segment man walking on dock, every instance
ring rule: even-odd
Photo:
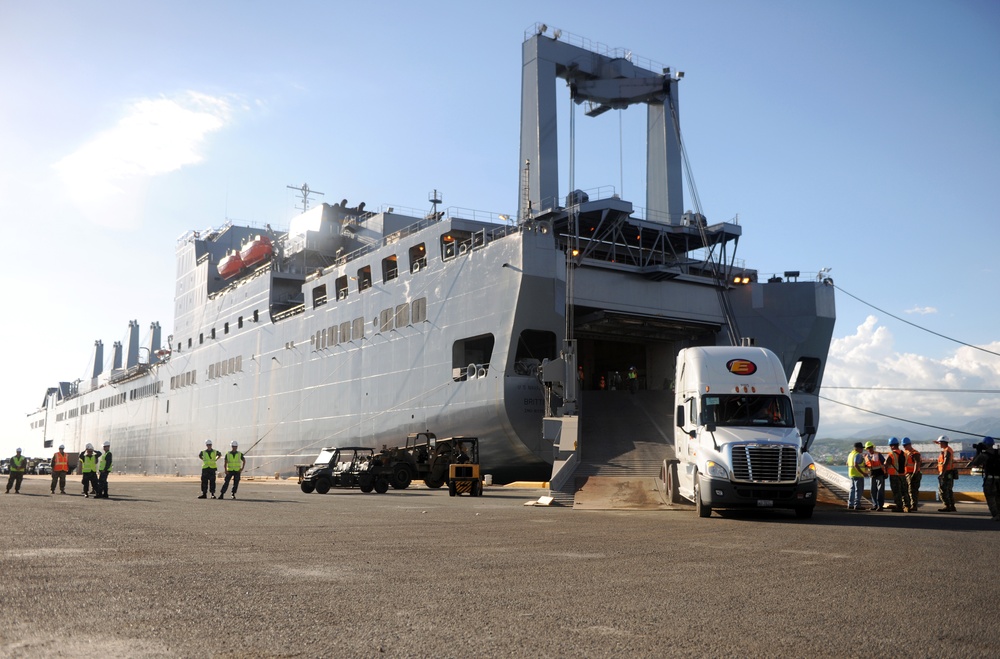
[[[938,512],[956,512],[953,488],[956,472],[954,462],[954,454],[949,445],[950,440],[947,435],[942,435],[935,441],[941,449],[937,462],[938,468],[939,497],[944,507],[939,509]]]
[[[84,452],[80,454],[79,461],[83,478],[82,482],[83,486],[83,495],[88,498],[91,487],[96,497],[99,492],[99,488],[96,471],[97,471],[97,461],[101,452],[95,452],[92,444],[87,443]]]
[[[917,512],[919,505],[919,489],[922,477],[921,468],[921,455],[913,446],[910,438],[904,437],[902,441],[905,461],[904,464],[904,471],[910,503],[909,508],[903,509],[907,512]]]
[[[851,482],[851,486],[848,504],[848,510],[855,511],[860,509],[861,500],[863,497],[865,476],[867,471],[862,453],[863,453],[863,444],[860,442],[856,442],[852,451],[849,455],[847,460],[848,472]]]
[[[95,498],[108,498],[108,476],[112,468],[112,454],[110,450],[110,440],[105,440],[103,444],[104,451],[100,456],[98,463],[98,478]]]
[[[17,447],[16,454],[9,461],[9,471],[10,473],[5,492],[9,494],[12,486],[15,488],[15,494],[19,494],[19,492],[27,465],[27,459],[22,454],[22,449]]]
[[[869,441],[865,445],[866,452],[864,456],[865,465],[869,472],[871,481],[870,491],[873,511],[880,511],[884,508],[885,488],[885,461],[883,455],[876,450],[873,442]]]
[[[202,499],[206,499],[210,491],[211,499],[215,499],[217,465],[217,461],[221,454],[218,450],[213,449],[212,440],[208,439],[205,443],[206,448],[200,452],[198,457],[202,460],[201,495],[197,498]]]
[[[242,453],[238,451],[238,442],[234,440],[231,444],[232,450],[225,455],[226,461],[226,473],[224,483],[220,492],[219,500],[223,499],[231,479],[233,482],[233,486],[231,498],[235,499],[242,472],[245,465],[245,458]]]
[[[53,456],[52,461],[52,476],[51,493],[54,494],[58,484],[61,494],[65,494],[66,477],[69,473],[69,468],[68,455],[65,451],[65,445],[59,445],[58,450]]]
[[[970,467],[983,466],[983,490],[985,499],[992,517],[993,521],[1000,521],[1000,454],[995,447],[995,443],[993,437],[985,437],[982,443],[976,445],[977,453],[970,463]]]
[[[899,439],[893,436],[889,441],[889,452],[886,456],[885,465],[894,502],[893,511],[901,512],[911,507],[909,493],[906,484],[904,473],[905,457],[903,452],[899,447]]]

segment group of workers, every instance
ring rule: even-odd
[[[110,448],[110,441],[105,441],[103,444],[104,452],[95,450],[92,444],[88,443],[78,459],[82,476],[83,496],[89,498],[93,492],[93,498],[108,498],[108,476],[112,468],[113,458]],[[66,479],[70,471],[70,461],[64,445],[60,445],[51,462],[51,493],[54,494],[58,485],[61,494],[65,495]],[[6,489],[8,495],[13,485],[15,494],[19,494],[27,464],[27,458],[23,457],[21,448],[16,448],[16,455],[10,459],[10,474]]]
[[[871,441],[865,443],[857,442],[848,457],[847,464],[851,485],[847,509],[851,511],[861,510],[866,478],[870,479],[870,507],[864,509],[872,511],[891,510],[895,512],[916,512],[919,507],[919,493],[922,476],[922,457],[907,436],[901,441],[893,436],[889,441],[889,452],[882,455]],[[983,492],[993,520],[1000,521],[1000,459],[992,437],[986,437],[981,444],[976,444],[977,454],[969,467],[983,467]],[[941,450],[937,458],[938,497],[943,505],[937,512],[955,512],[954,482],[959,475],[949,437],[942,434],[935,442]],[[885,484],[888,479],[894,505],[885,508]]]
[[[216,499],[216,477],[219,458],[223,456],[219,451],[214,449],[212,440],[208,438],[205,442],[206,448],[197,455],[202,462],[201,493],[197,499],[207,499],[210,493],[211,499]],[[231,444],[231,451],[225,454],[225,478],[218,499],[223,499],[231,481],[232,485],[231,498],[235,500],[242,472],[246,461],[243,453],[238,451],[238,442],[234,440]]]

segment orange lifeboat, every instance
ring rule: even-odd
[[[237,276],[244,267],[244,263],[238,251],[234,250],[220,260],[217,266],[217,270],[224,280]]]
[[[266,236],[256,235],[254,239],[245,245],[239,253],[245,267],[249,267],[262,262],[271,257],[273,250],[272,241]]]

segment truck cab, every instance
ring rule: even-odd
[[[679,352],[676,364],[675,395],[675,460],[667,466],[666,483],[669,501],[677,502],[682,498],[693,502],[701,518],[710,516],[713,509],[746,508],[774,508],[793,509],[799,518],[810,518],[816,502],[817,488],[816,468],[797,427],[787,379],[779,359],[773,352],[761,347],[713,347],[689,347]]]

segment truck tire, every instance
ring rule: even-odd
[[[799,507],[795,509],[795,514],[798,519],[809,519],[813,516],[814,506],[809,506],[807,507]]]
[[[666,490],[667,502],[672,505],[681,503],[682,499],[679,492],[677,470],[677,463],[671,463],[667,465],[666,474]]]
[[[391,485],[395,489],[399,490],[406,489],[412,483],[412,475],[408,466],[404,464],[399,464],[394,467]]]
[[[387,479],[383,478],[377,478],[374,484],[374,488],[375,492],[379,494],[383,494],[387,492],[389,488],[389,483]]]
[[[477,497],[481,496],[482,490],[482,486],[480,480],[475,480],[470,483],[470,496]]]
[[[375,478],[369,474],[363,474],[359,476],[358,483],[360,490],[364,493],[369,493],[373,491],[375,482]]]
[[[450,482],[449,482],[448,486],[449,496],[453,497],[457,495],[456,483],[454,481]]]
[[[331,487],[331,483],[329,478],[323,477],[316,481],[315,486],[315,491],[320,494],[327,494]]]
[[[434,489],[438,489],[444,485],[444,480],[429,477],[424,480],[424,484],[429,488]]]
[[[711,516],[712,512],[712,508],[709,506],[704,504],[701,497],[699,478],[697,472],[694,475],[694,501],[697,513],[698,513],[699,517],[706,518]]]
[[[315,489],[315,484],[311,481],[302,481],[300,484],[300,488],[303,492],[307,494],[312,493]]]

